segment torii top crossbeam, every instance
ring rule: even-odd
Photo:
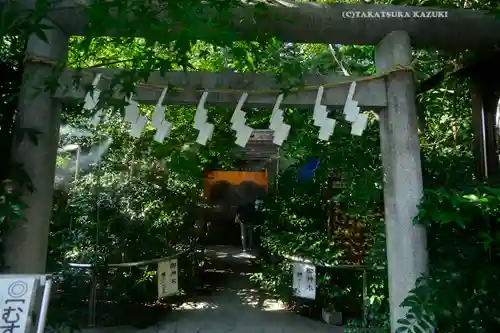
[[[243,40],[252,40],[258,37],[272,36],[287,42],[368,45],[376,45],[381,39],[392,31],[403,30],[409,34],[413,46],[455,50],[489,47],[500,42],[500,20],[485,12],[463,9],[444,9],[424,7],[383,5],[351,4],[304,3],[287,0],[258,0],[251,4],[245,4],[233,10],[233,22],[237,38]],[[94,0],[63,0],[57,5],[59,9],[53,11],[49,16],[57,25],[71,35],[84,35],[88,20],[85,7]],[[105,35],[116,36],[130,34],[116,29],[110,21]],[[201,15],[207,19],[216,18],[216,12],[207,6]],[[427,18],[420,13],[438,11],[446,14]],[[168,13],[162,10],[158,17],[160,22],[168,17]],[[210,35],[210,25],[206,25],[205,36]],[[258,2],[265,4],[266,9],[253,5]],[[141,31],[136,31],[135,36],[141,37]],[[4,5],[9,0],[0,0]],[[385,16],[397,16],[390,18],[382,18]]]

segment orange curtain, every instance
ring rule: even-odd
[[[255,172],[243,171],[213,171],[206,173],[204,181],[204,189],[205,197],[209,198],[208,197],[209,192],[210,194],[210,189],[213,184],[219,181],[226,181],[233,185],[238,185],[246,181],[251,181],[261,186],[263,186],[266,191],[268,190],[268,174],[267,169],[264,171]]]

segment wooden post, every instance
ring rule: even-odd
[[[413,220],[418,212],[417,206],[420,202],[423,189],[417,116],[416,111],[415,90],[413,77],[411,72],[395,72],[387,77],[387,89],[388,107],[380,113],[380,135],[384,183],[384,194],[385,216],[390,304],[391,329],[392,333],[398,328],[397,320],[405,318],[407,310],[399,306],[407,296],[409,291],[414,288],[416,280],[421,274],[426,272],[427,266],[426,235],[425,229],[420,226],[414,226]],[[378,44],[376,52],[376,64],[378,72],[386,71],[398,65],[411,65],[412,53],[409,35],[403,31],[394,31],[388,35]]]
[[[29,60],[35,56],[56,61],[66,58],[68,45],[68,37],[48,20],[43,23],[54,28],[45,31],[48,43],[43,41],[33,34],[29,39],[27,47],[27,58],[24,65],[23,81],[20,94],[19,110],[16,121],[16,130],[33,129],[40,133],[35,144],[28,135],[24,135],[20,141],[13,142],[12,162],[21,164],[29,176],[36,191],[31,192],[25,188],[22,189],[22,199],[29,206],[22,212],[27,221],[19,222],[12,227],[7,236],[7,240],[5,257],[8,273],[45,273],[48,242],[49,225],[52,206],[57,146],[58,145],[61,107],[59,102],[52,98],[51,92],[40,90],[45,86],[45,81],[53,72],[53,65]]]

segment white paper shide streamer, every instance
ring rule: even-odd
[[[320,128],[318,137],[320,140],[327,141],[329,140],[334,131],[336,123],[336,119],[328,118],[328,111],[326,106],[321,104],[322,97],[323,95],[324,89],[321,85],[318,90],[313,113],[314,125]]]
[[[360,109],[358,105],[358,102],[353,100],[354,94],[356,87],[356,81],[352,82],[348,92],[348,94],[344,108],[344,114],[346,120],[352,123],[351,132],[352,135],[361,136],[366,128],[368,119],[367,115],[360,113]]]
[[[91,111],[95,109],[99,101],[100,96],[101,92],[100,90],[96,88],[101,78],[102,74],[98,73],[95,77],[92,83],[92,91],[87,93],[84,100],[84,104],[83,109]],[[92,118],[91,123],[94,127],[100,124],[103,116],[103,111],[99,109],[95,113],[93,118]]]
[[[139,113],[139,105],[134,99],[133,101],[132,96],[127,100],[128,104],[125,108],[125,120],[131,124],[131,128],[129,132],[130,135],[135,138],[139,138],[141,135],[145,127],[147,122],[147,118]]]
[[[208,116],[208,110],[204,107],[207,97],[208,93],[206,90],[202,95],[198,104],[195,116],[194,123],[194,128],[200,131],[199,132],[196,142],[203,145],[206,145],[207,141],[211,139],[214,129],[214,125],[207,122]]]
[[[284,96],[283,94],[280,94],[277,99],[272,113],[269,128],[274,131],[273,138],[273,143],[279,146],[281,146],[288,136],[290,131],[291,126],[285,123],[283,117],[284,111],[279,108],[283,100]]]
[[[231,119],[231,127],[236,133],[236,139],[235,143],[241,147],[244,148],[248,142],[253,131],[254,130],[250,126],[246,125],[246,113],[241,110],[248,97],[248,93],[244,92],[240,98]]]
[[[367,127],[368,116],[360,112],[358,101],[354,100],[354,96],[356,88],[356,82],[352,82],[349,88],[343,112],[346,120],[351,123],[351,135],[361,136]],[[318,140],[329,141],[334,132],[337,120],[328,117],[328,109],[322,102],[325,87],[321,86],[318,89],[313,112],[314,125],[319,127]],[[236,133],[236,145],[245,148],[253,132],[253,128],[246,124],[246,113],[241,109],[249,97],[246,92],[241,95],[231,118],[231,127]],[[194,128],[199,131],[196,142],[205,146],[212,137],[215,125],[208,122],[208,111],[205,106],[208,91],[204,91],[198,103],[194,120]],[[153,139],[161,144],[171,134],[172,123],[166,120],[164,102],[168,89],[164,88],[155,106],[151,121],[152,126],[157,130]],[[271,116],[269,129],[273,130],[273,143],[281,147],[288,136],[292,127],[284,122],[284,111],[280,108],[285,95],[281,94],[277,98]],[[147,118],[139,113],[139,105],[132,95],[127,100],[128,104],[125,108],[125,120],[130,123],[130,136],[137,138],[141,136],[147,123]],[[88,110],[95,110],[98,104],[101,92],[97,87],[101,79],[102,74],[98,72],[92,83],[92,90],[86,94],[83,109]],[[95,114],[91,122],[95,127],[102,122],[103,112],[100,108]]]
[[[165,120],[165,107],[163,106],[163,102],[167,93],[168,89],[164,88],[156,105],[152,117],[152,126],[156,128],[156,132],[154,140],[160,143],[163,143],[164,139],[169,136],[172,128],[172,124],[169,121]]]

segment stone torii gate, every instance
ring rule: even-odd
[[[435,10],[430,8],[394,6],[302,3],[284,0],[264,2],[267,7],[266,15],[257,15],[254,5],[245,4],[233,11],[234,28],[242,40],[266,36],[274,36],[286,42],[306,42],[376,45],[376,71],[382,73],[397,66],[410,66],[412,58],[412,46],[451,49],[479,48],[500,42],[500,22],[482,12],[463,10],[449,10],[447,16],[433,19],[413,18],[412,12]],[[407,310],[399,307],[418,277],[427,270],[426,235],[422,227],[412,225],[422,194],[422,179],[414,81],[411,71],[397,71],[377,80],[360,83],[355,98],[362,108],[379,111],[381,148],[384,176],[384,193],[391,318],[391,330],[396,331],[397,319],[404,317]],[[48,44],[32,34],[26,51],[30,56],[25,65],[25,77],[20,96],[18,127],[37,129],[40,133],[37,147],[26,138],[14,147],[13,158],[24,165],[36,189],[35,193],[25,191],[23,198],[29,206],[24,212],[28,222],[18,224],[8,236],[6,259],[12,273],[43,273],[45,267],[56,155],[62,97],[83,98],[83,91],[74,90],[56,99],[51,92],[40,92],[33,98],[33,93],[53,71],[53,64],[29,60],[38,57],[55,61],[66,60],[69,35],[84,35],[88,20],[85,3],[74,0],[65,0],[46,18],[46,24],[54,28],[46,31]],[[277,87],[270,76],[257,74],[243,74],[191,73],[187,77],[182,73],[170,73],[163,77],[158,74],[151,75],[150,82],[177,85],[187,88],[183,93],[167,95],[166,104],[196,104],[201,94],[194,91],[193,86],[207,89],[228,88],[250,90]],[[378,13],[387,12],[408,13],[410,18],[386,19],[345,18],[342,14],[349,11]],[[325,90],[323,104],[327,106],[343,106],[348,86]],[[291,95],[283,101],[284,106],[313,106],[316,92],[303,92],[297,95]],[[237,96],[210,93],[206,105],[235,105]],[[138,88],[136,99],[141,103],[157,103],[160,92]],[[249,95],[248,104],[255,106],[271,106],[276,96],[255,96]],[[306,84],[330,83],[342,79],[329,76],[306,78]],[[106,35],[126,35],[110,26]],[[33,8],[35,0],[22,0],[24,7]],[[117,74],[119,70],[99,69],[109,76]],[[214,10],[207,8],[205,15],[215,17]],[[0,6],[10,5],[10,1],[0,0]],[[68,77],[63,75],[62,83],[68,85]]]

